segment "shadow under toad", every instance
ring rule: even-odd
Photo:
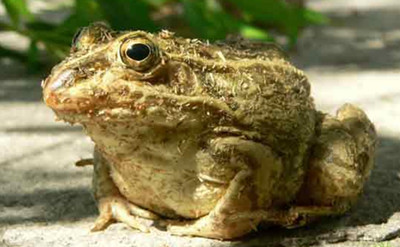
[[[73,221],[77,221],[84,218],[95,216],[97,213],[96,205],[90,190],[87,188],[76,188],[72,189],[58,190],[46,189],[38,190],[28,194],[0,194],[0,204],[5,212],[18,210],[18,214],[14,213],[6,214],[2,217],[0,217],[0,225],[10,225],[23,223],[42,222]]]
[[[83,128],[80,126],[67,126],[69,125],[61,126],[51,126],[41,125],[43,126],[39,126],[19,127],[12,127],[6,128],[2,131],[6,133],[18,133],[22,134],[22,133],[26,134],[35,133],[45,133],[50,134],[48,133],[54,134],[65,133],[70,132],[83,133]]]

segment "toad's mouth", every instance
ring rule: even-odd
[[[43,98],[46,104],[55,111],[60,118],[67,121],[73,121],[70,119],[78,117],[79,121],[73,122],[87,121],[91,121],[95,119],[111,121],[131,121],[136,118],[153,120],[155,119],[166,121],[173,116],[182,115],[189,112],[198,115],[234,116],[233,112],[226,103],[220,100],[205,96],[198,96],[178,95],[168,91],[168,89],[151,85],[138,81],[128,81],[121,79],[116,80],[111,83],[93,83],[93,81],[82,79],[78,82],[69,83],[72,79],[72,72],[67,71],[60,74],[55,78],[50,76],[43,82]]]

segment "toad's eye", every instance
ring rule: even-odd
[[[79,41],[81,37],[83,32],[84,32],[84,28],[80,28],[75,34],[72,40],[72,42],[71,46],[73,50],[78,50],[80,48],[80,44]]]
[[[158,50],[155,44],[149,40],[144,38],[139,38],[137,37],[135,38],[128,39],[124,42],[123,42],[120,48],[119,54],[122,61],[125,65],[137,71],[142,72],[148,70],[156,65],[159,61],[159,55]]]
[[[75,34],[72,41],[71,52],[75,52],[79,50],[89,49],[90,47],[98,45],[102,43],[105,43],[109,41],[113,38],[113,34],[111,29],[104,23],[100,22],[96,22],[87,27],[80,28]]]
[[[150,54],[150,49],[146,44],[136,43],[138,44],[133,44],[127,49],[126,54],[130,59],[137,61],[141,61],[147,58]]]

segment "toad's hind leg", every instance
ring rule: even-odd
[[[138,229],[144,232],[148,232],[153,219],[158,219],[159,217],[155,214],[139,207],[130,202],[122,196],[112,180],[110,176],[110,171],[108,163],[100,153],[95,148],[94,155],[94,170],[93,181],[94,195],[97,202],[100,215],[98,217],[91,230],[96,231],[102,230],[112,223],[116,221],[124,222],[133,228]]]
[[[341,214],[348,210],[355,202],[362,190],[364,182],[368,177],[374,161],[374,154],[377,138],[375,130],[373,125],[362,110],[347,103],[338,110],[336,118],[325,115],[321,117],[320,127],[318,131],[317,141],[310,154],[309,166],[305,182],[298,195],[297,202],[299,206],[291,208],[292,213],[302,215],[305,223],[309,220],[317,217],[317,216]]]

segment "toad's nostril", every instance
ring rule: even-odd
[[[55,76],[54,77],[48,78],[46,83],[45,87],[51,90],[51,91],[55,91],[58,89],[62,87],[66,87],[71,86],[74,80],[76,72],[75,70],[66,70]]]

